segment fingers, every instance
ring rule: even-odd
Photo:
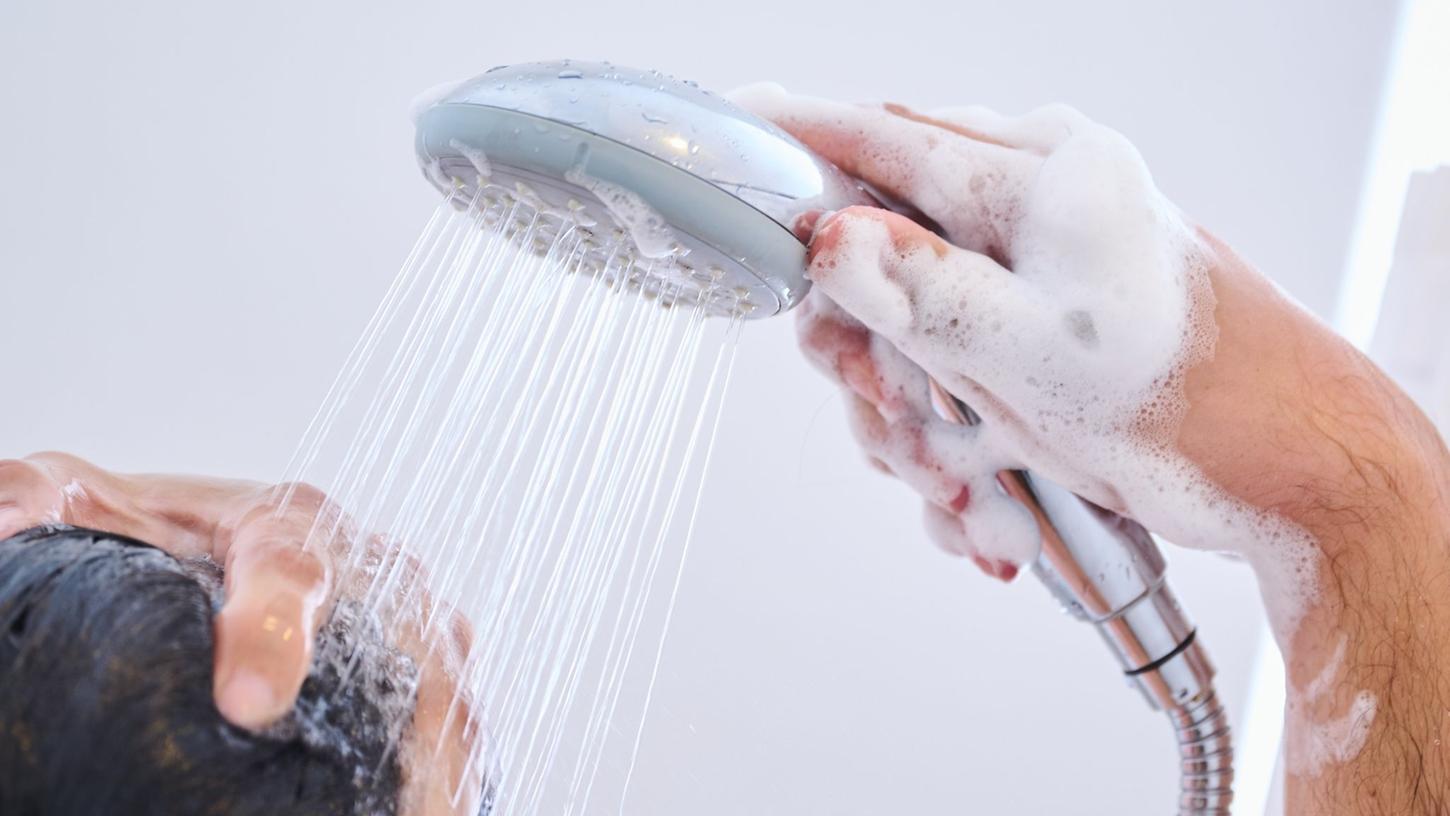
[[[414,738],[405,761],[413,795],[421,798],[425,805],[417,812],[471,814],[477,813],[486,777],[488,737],[465,676],[474,639],[471,625],[460,615],[453,615],[447,626],[433,627],[419,640],[404,644],[404,648],[416,657],[427,654],[420,677],[413,720]]]
[[[949,552],[968,556],[978,568],[988,575],[1003,581],[1012,581],[1020,571],[1019,565],[1006,558],[984,556],[973,549],[967,531],[967,526],[962,516],[926,502],[924,506],[924,520],[929,536],[940,547]]]
[[[871,403],[853,394],[847,396],[849,424],[857,440],[869,457],[885,463],[892,472],[930,502],[953,512],[962,512],[971,500],[971,490],[960,476],[944,464],[930,444],[932,430],[925,420],[913,417],[888,423]],[[961,438],[956,441],[954,454],[971,456],[971,429],[962,429]]]
[[[313,519],[325,503],[315,491],[279,515],[267,492],[250,483],[168,476],[121,476],[64,453],[43,453],[24,461],[0,460],[0,538],[42,523],[72,523],[148,541],[178,557],[212,556],[226,565],[227,599],[217,619],[214,688],[218,708],[232,723],[257,729],[281,717],[292,705],[309,668],[315,630],[322,620],[330,590],[330,567],[324,549],[304,549]]]
[[[111,473],[73,456],[49,453],[34,456],[31,462],[0,466],[0,481],[29,484],[28,500],[9,502],[19,509],[7,516],[0,498],[0,524],[63,522],[101,529],[149,542],[178,557],[210,556],[226,567],[227,598],[215,621],[214,693],[219,711],[236,725],[255,729],[270,724],[290,710],[310,666],[315,632],[325,618],[333,587],[333,542],[308,539],[332,534],[337,511],[315,488],[299,487],[284,511],[279,512],[274,491],[246,482],[171,476],[127,476]],[[325,521],[314,529],[314,518]]]
[[[932,408],[928,375],[880,336],[874,334],[826,298],[814,291],[802,307],[806,312],[800,323],[801,342],[807,356],[844,386],[850,429],[874,466],[898,476],[929,500],[958,513],[965,508],[968,495],[965,484],[941,459],[942,453],[955,457],[957,466],[972,458],[976,432],[971,428],[947,425],[936,417]]]
[[[1061,328],[1062,314],[1028,281],[1007,271],[984,255],[956,248],[907,219],[882,210],[854,207],[835,214],[821,223],[811,247],[809,276],[828,298],[950,386],[960,374],[990,387],[994,381],[1020,379],[1020,368],[1009,363],[1023,357],[1023,351]]]
[[[930,538],[944,550],[955,555],[966,556],[991,577],[1010,582],[1038,548],[1038,531],[1029,512],[998,490],[992,475],[999,468],[992,464],[993,454],[983,443],[976,428],[954,426],[930,419],[905,419],[889,424],[871,404],[856,395],[848,395],[852,431],[873,461],[883,462],[892,472],[926,499],[926,524]]]
[[[997,487],[995,473],[1015,465],[992,447],[979,428],[950,423],[937,416],[929,376],[892,344],[863,326],[816,288],[802,306],[800,329],[802,346],[812,360],[845,387],[849,425],[872,465],[901,479],[928,501],[927,526],[933,540],[948,552],[969,557],[990,576],[1009,581],[1037,549],[1037,532],[1030,515]],[[977,394],[983,405],[999,408],[987,394]]]
[[[261,499],[243,514],[225,543],[226,600],[215,622],[216,643],[214,692],[218,709],[230,722],[252,729],[262,728],[288,713],[310,668],[316,632],[330,608],[334,586],[333,550],[322,539],[332,531],[327,515],[331,508],[321,493],[306,489],[295,494],[287,509],[279,514],[273,501]]]
[[[899,106],[853,105],[789,94],[777,85],[759,84],[733,91],[732,100],[783,128],[829,161],[889,195],[909,202],[943,227],[954,243],[1002,258],[1010,256],[1011,235],[1022,198],[1040,161],[1039,157],[1011,149],[962,127],[948,126],[914,114]]]
[[[851,316],[814,287],[798,308],[796,321],[799,343],[808,360],[836,383],[854,392],[880,408],[885,402],[875,364],[872,358],[874,336],[866,326]]]
[[[1005,116],[983,106],[964,106],[940,108],[930,112],[931,119],[946,126],[999,144],[1045,156],[1050,153],[1072,136],[1094,125],[1092,121],[1072,107],[1060,103],[1040,107],[1022,116]]]
[[[0,460],[0,539],[8,538],[26,529],[45,524],[56,524],[63,522],[64,496],[61,489],[46,468],[36,463],[22,460]]]
[[[249,500],[261,486],[253,482],[195,477],[159,475],[124,475],[108,471],[76,456],[58,452],[42,452],[24,460],[51,485],[53,500],[46,499],[46,518],[34,523],[63,523],[105,531],[145,541],[177,557],[214,556],[213,544],[219,519],[236,506],[240,499]]]

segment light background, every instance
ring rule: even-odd
[[[877,5],[740,1],[714,7],[647,0],[637,3],[145,2],[130,4],[3,0],[0,11],[0,370],[7,387],[0,413],[0,457],[64,448],[121,471],[191,471],[274,479],[435,201],[412,161],[407,102],[418,90],[502,63],[568,56],[660,68],[719,89],[765,78],[820,95],[932,105],[978,102],[1012,112],[1063,100],[1120,129],[1140,146],[1163,189],[1320,314],[1333,308],[1396,13],[1396,2],[958,2],[907,0]],[[1031,581],[1000,587],[931,548],[919,528],[917,500],[858,461],[833,394],[796,353],[787,319],[748,330],[627,813],[636,814],[1156,814],[1172,808],[1177,772],[1167,726],[1127,690],[1093,633],[1061,617]],[[1243,707],[1260,620],[1254,585],[1244,570],[1210,555],[1173,551],[1171,573],[1221,671],[1223,693],[1236,713]]]

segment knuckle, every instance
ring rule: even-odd
[[[308,590],[327,587],[331,580],[331,565],[316,553],[305,550],[294,541],[274,539],[258,539],[255,543],[245,547],[233,549],[228,570],[240,570],[284,576],[289,583]]]
[[[285,482],[275,485],[274,490],[278,495],[287,497],[287,504],[301,508],[305,508],[317,512],[330,503],[329,499],[325,491],[315,485],[305,482]]]
[[[236,538],[257,538],[289,543],[292,547],[307,544],[326,544],[321,549],[331,552],[351,540],[353,533],[349,519],[341,507],[320,488],[304,482],[279,484],[263,489],[258,500],[243,516],[236,529]]]
[[[43,466],[25,460],[5,459],[0,461],[0,509],[10,508],[11,523],[18,518],[23,519],[23,524],[62,522],[66,504],[64,492]]]
[[[853,394],[850,397],[850,427],[858,443],[873,455],[883,459],[890,459],[888,448],[891,440],[891,430],[875,406],[867,400]]]
[[[34,490],[54,486],[43,469],[31,461],[15,459],[0,459],[0,489],[6,492],[29,493]]]

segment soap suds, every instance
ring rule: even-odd
[[[565,179],[590,191],[600,200],[623,229],[627,230],[641,256],[651,259],[662,259],[683,255],[682,248],[665,218],[636,193],[623,187],[589,176],[577,165],[565,173]]]
[[[1317,776],[1330,766],[1346,763],[1359,755],[1368,737],[1377,709],[1377,697],[1365,689],[1356,693],[1343,713],[1337,716],[1326,716],[1321,712],[1326,704],[1334,704],[1328,697],[1342,681],[1342,672],[1349,639],[1342,636],[1335,651],[1319,674],[1296,694],[1288,695],[1285,755],[1288,772],[1295,775]]]
[[[1319,556],[1310,535],[1287,520],[1228,495],[1176,449],[1177,436],[1188,407],[1184,390],[1185,373],[1212,356],[1217,334],[1208,268],[1211,256],[1191,224],[1159,193],[1137,152],[1122,136],[1064,107],[1045,109],[1016,122],[975,114],[979,127],[1026,151],[952,137],[904,116],[882,117],[880,111],[791,98],[788,109],[773,112],[766,88],[751,106],[778,120],[829,121],[828,130],[871,132],[873,138],[853,147],[874,178],[885,178],[942,227],[948,239],[977,253],[929,244],[896,245],[885,220],[863,213],[826,221],[833,247],[819,255],[810,272],[826,295],[899,346],[900,356],[873,349],[871,357],[885,380],[906,382],[902,368],[919,364],[984,418],[979,431],[963,434],[926,431],[933,456],[912,457],[910,440],[892,439],[880,458],[942,508],[944,497],[965,487],[972,497],[957,515],[961,547],[990,562],[1031,563],[1039,547],[1036,529],[1018,523],[1001,508],[994,473],[1003,468],[1031,468],[1094,503],[1135,519],[1181,546],[1241,552],[1256,567],[1276,633],[1292,633],[1314,595]],[[913,427],[934,427],[918,399]],[[932,523],[939,540],[952,529],[938,519]]]
[[[456,150],[470,162],[478,175],[478,184],[484,184],[492,177],[492,168],[483,150],[469,146],[453,138],[449,143],[450,147]]]

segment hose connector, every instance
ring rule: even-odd
[[[1004,471],[997,476],[1002,487],[1035,515],[1042,534],[1042,550],[1032,569],[1070,615],[1093,624],[1117,659],[1126,676],[1153,708],[1168,713],[1179,742],[1181,790],[1179,809],[1180,816],[1228,815],[1232,795],[1232,745],[1228,718],[1213,688],[1214,669],[1189,620],[1166,581],[1166,562],[1150,534],[1138,523],[1100,508],[1050,482],[1021,471]]]

